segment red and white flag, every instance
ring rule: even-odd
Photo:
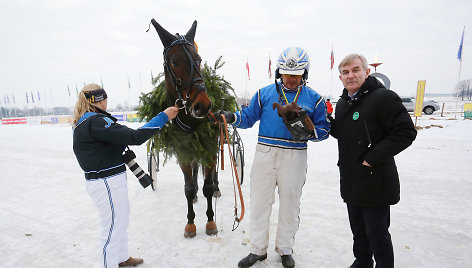
[[[269,55],[269,61],[268,72],[269,78],[270,80],[272,75],[271,68],[271,60]]]
[[[332,48],[330,59],[331,64],[330,69],[331,71],[333,69],[334,63],[334,53]]]
[[[250,80],[250,71],[248,61],[246,63],[246,67],[248,74],[248,80]]]

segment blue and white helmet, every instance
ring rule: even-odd
[[[284,50],[280,55],[277,62],[277,72],[280,74],[303,75],[303,79],[307,79],[307,77],[310,65],[309,57],[306,51],[299,47],[289,47]]]

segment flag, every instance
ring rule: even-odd
[[[33,91],[31,91],[31,99],[34,104],[34,100]]]
[[[334,53],[332,48],[330,59],[331,66],[330,64],[330,70],[332,70],[334,65]]]
[[[248,80],[250,80],[250,74],[248,61],[247,60],[246,67],[248,74]]]
[[[13,93],[12,96],[13,104],[16,104],[15,98]]]
[[[9,96],[7,94],[6,97],[7,102],[5,103],[9,104],[10,103]]]
[[[462,55],[463,39],[464,35],[465,27],[464,27],[461,40],[458,52],[457,59],[460,61],[462,61]]]
[[[78,92],[77,83],[76,86],[76,96],[78,96]]]
[[[39,90],[37,91],[38,97],[38,101],[40,101],[40,94]]]
[[[29,102],[29,100],[27,92],[25,90],[26,96],[26,100],[28,104]]]
[[[153,74],[151,69],[151,84],[153,84]]]
[[[69,85],[67,83],[68,94],[70,98],[71,95]]]
[[[272,76],[271,69],[271,63],[270,54],[269,56],[269,62],[268,71],[269,79],[271,79],[271,74]]]

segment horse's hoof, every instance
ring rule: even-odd
[[[213,221],[208,221],[206,225],[206,234],[209,235],[216,235],[218,232],[218,230],[215,222]]]
[[[184,237],[187,238],[192,238],[196,236],[196,228],[195,224],[191,223],[193,224],[186,224],[185,228]]]
[[[193,203],[197,203],[198,201],[198,196],[196,195],[193,200]]]
[[[213,196],[214,197],[218,198],[221,197],[221,193],[218,189],[218,191],[214,191]]]

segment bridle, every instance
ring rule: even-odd
[[[206,87],[204,86],[196,86],[197,92],[191,100],[190,97],[190,90],[192,86],[198,83],[202,83],[204,85],[204,80],[203,82],[202,76],[196,63],[186,47],[186,45],[195,46],[190,42],[183,35],[176,34],[177,39],[169,46],[164,49],[164,68],[165,72],[169,74],[171,78],[173,85],[177,91],[178,97],[175,102],[179,109],[185,109],[186,114],[190,108],[192,103],[196,98],[202,91],[206,92]],[[170,49],[178,45],[181,45],[186,55],[190,62],[190,76],[191,80],[189,83],[185,83],[181,78],[177,77],[172,68],[170,62],[168,58],[168,53]],[[184,100],[182,95],[182,91],[187,88],[187,93]],[[193,78],[195,72],[198,73],[198,77]]]

